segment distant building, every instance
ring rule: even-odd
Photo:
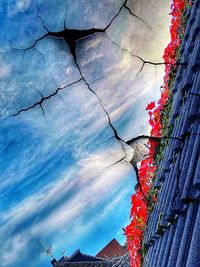
[[[59,261],[56,261],[54,258],[51,263],[55,267],[74,267],[79,266],[88,267],[95,266],[100,267],[109,266],[113,266],[110,264],[111,265],[106,264],[108,263],[107,260],[106,260],[88,255],[81,253],[80,250],[76,250],[69,258],[63,256]]]
[[[114,238],[114,239],[109,242],[96,256],[97,257],[108,259],[112,259],[116,257],[120,257],[125,255],[129,252],[128,251],[126,246],[121,246],[119,242]]]
[[[129,267],[129,261],[128,252],[126,247],[119,244],[116,239],[114,239],[106,245],[95,257],[90,255],[84,254],[79,250],[75,251],[70,257],[66,257],[64,256],[59,260],[58,261],[54,258],[51,262],[51,264],[55,267],[80,267],[78,266],[87,267],[109,267],[113,266],[118,267]]]

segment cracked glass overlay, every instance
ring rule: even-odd
[[[85,253],[94,255],[115,236],[122,243],[126,240],[121,229],[129,223],[130,198],[136,183],[135,173],[130,162],[134,150],[125,142],[137,136],[149,133],[148,115],[145,109],[148,102],[158,99],[165,66],[162,59],[163,50],[169,40],[170,0],[161,0],[159,6],[156,0],[73,0],[14,0],[10,1],[2,0],[0,4],[0,167],[0,193],[1,197],[0,212],[0,256],[2,267],[26,266],[49,267],[49,259],[44,255],[38,241],[42,241],[49,246],[53,244],[53,252],[57,258],[61,257],[60,253],[65,249],[69,257],[78,247]]]

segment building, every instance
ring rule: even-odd
[[[79,249],[73,253],[70,257],[66,257],[64,256],[59,260],[58,261],[54,258],[51,262],[51,264],[55,267],[74,267],[78,266],[87,267],[109,267],[113,266],[118,267],[129,267],[129,261],[128,252],[126,247],[119,244],[116,239],[114,239],[106,245],[96,256],[92,256],[85,254],[82,253]]]
[[[51,262],[54,267],[73,267],[80,266],[87,267],[92,266],[101,267],[108,266],[112,266],[108,261],[100,258],[91,256],[86,254],[83,254],[79,249],[73,253],[70,257],[66,257],[64,256],[58,261],[55,259],[51,260],[53,261]]]
[[[125,246],[121,246],[118,241],[115,238],[109,242],[96,256],[97,257],[103,258],[106,259],[112,259],[116,257],[121,257],[127,254],[128,252],[127,247]]]
[[[184,15],[188,17],[187,26],[181,46],[180,54],[182,55],[179,61],[176,78],[172,91],[174,95],[169,127],[172,129],[171,135],[174,139],[170,139],[163,158],[157,171],[157,176],[153,187],[158,189],[157,201],[148,219],[148,226],[144,238],[146,249],[146,254],[144,258],[143,267],[153,266],[154,267],[166,266],[171,267],[177,266],[200,267],[200,167],[200,1],[198,0],[193,3],[192,8]]]

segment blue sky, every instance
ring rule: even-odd
[[[28,261],[30,267],[48,267],[50,259],[42,252],[37,240],[41,240],[48,245],[52,245],[55,256],[59,259],[63,250],[69,255],[79,248],[83,252],[94,255],[115,236],[122,244],[126,241],[121,228],[129,224],[130,200],[136,182],[134,172],[129,162],[133,152],[131,148],[124,145],[115,138],[113,130],[109,125],[108,114],[113,125],[122,139],[127,140],[139,135],[148,133],[148,115],[145,110],[147,103],[158,98],[163,75],[164,67],[144,64],[140,58],[153,62],[162,62],[162,52],[168,39],[169,1],[163,0],[163,5],[152,9],[150,4],[146,5],[147,12],[140,8],[139,1],[127,1],[125,6],[123,0],[83,1],[78,0],[70,1],[59,0],[56,4],[49,0],[15,0],[9,1],[3,0],[0,4],[0,18],[2,22],[0,29],[0,194],[0,260],[3,267],[26,267]],[[66,27],[70,29],[85,30],[94,28],[104,29],[112,21],[106,32],[98,32],[77,41],[75,45],[75,59],[67,42],[61,37],[46,36],[47,32],[61,32]],[[129,13],[127,7],[131,9],[147,23],[137,19]],[[162,23],[158,25],[158,17]]]
[[[22,248],[26,255],[24,261],[32,255],[32,250],[37,251],[41,250],[36,241],[40,239],[48,244],[53,244],[57,257],[65,248],[68,255],[78,248],[87,253],[94,254],[111,239],[116,236],[122,243],[124,240],[121,228],[127,224],[129,219],[130,199],[134,186],[133,171],[126,162],[112,166],[116,157],[112,152],[122,154],[120,147],[113,138],[106,142],[112,149],[108,149],[104,146],[100,149],[92,146],[92,150],[84,151],[83,154],[90,154],[89,159],[83,157],[78,163],[75,153],[77,148],[73,147],[69,148],[72,143],[67,143],[68,134],[59,140],[54,139],[47,125],[32,125],[36,121],[32,119],[28,121],[22,115],[22,118],[7,118],[1,122],[1,163],[1,214],[1,241],[5,247],[4,254],[2,258],[8,262],[8,266],[13,266],[7,257],[12,258],[13,254],[9,255],[9,251],[19,254]],[[110,163],[104,161],[105,156],[110,154],[113,158]],[[46,265],[43,262],[41,266],[48,266],[48,261],[45,256]],[[98,136],[98,142],[102,136]]]

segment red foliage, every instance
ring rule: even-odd
[[[147,110],[151,110],[155,108],[155,102],[156,101],[152,102],[149,104],[148,105],[146,109]]]
[[[142,189],[142,193],[139,187],[135,193],[132,197],[131,220],[130,224],[125,228],[125,232],[127,240],[128,248],[130,253],[131,267],[140,267],[142,258],[140,253],[143,236],[144,231],[146,226],[148,214],[147,203],[144,197],[146,197],[151,187],[152,183],[152,179],[154,174],[156,170],[156,166],[153,165],[153,161],[157,142],[153,141],[150,141],[149,157],[141,162],[141,166],[139,170],[139,178]],[[171,41],[164,51],[163,59],[166,64],[165,67],[165,72],[163,89],[161,93],[161,99],[156,103],[152,102],[148,105],[146,109],[148,112],[150,118],[149,123],[151,127],[151,136],[161,137],[161,131],[162,127],[161,122],[161,113],[168,99],[169,92],[168,83],[170,79],[169,75],[171,70],[171,65],[175,66],[176,62],[176,50],[179,45],[181,41],[179,37],[179,30],[181,19],[182,14],[185,4],[185,0],[173,0],[173,3],[171,7],[172,11],[171,14],[172,16],[170,32],[171,34]],[[156,201],[154,196],[151,201]]]

